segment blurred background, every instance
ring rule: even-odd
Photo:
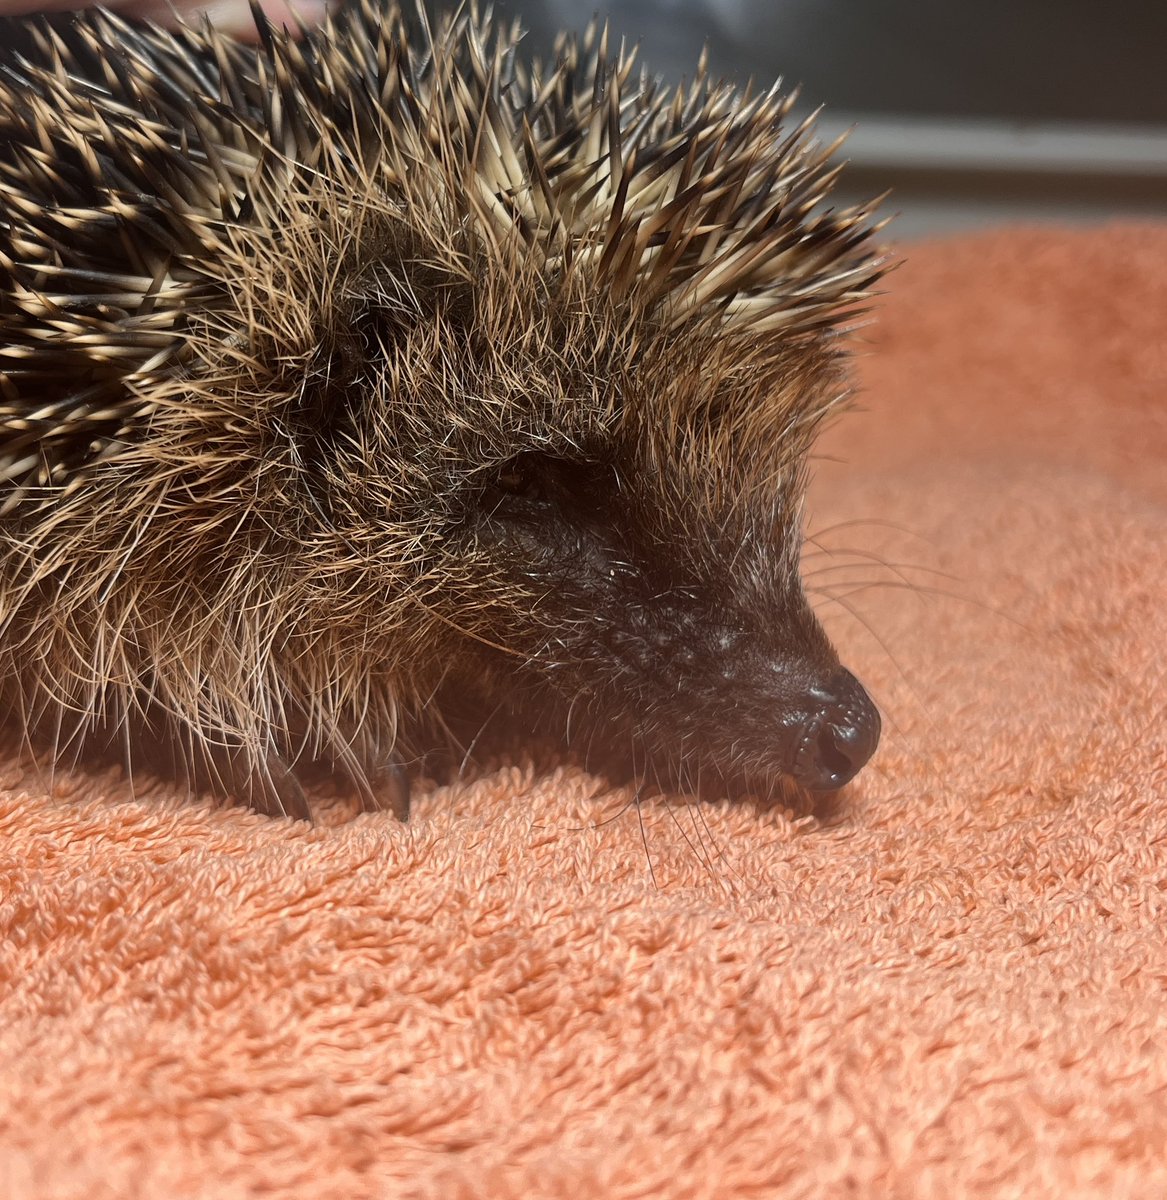
[[[899,214],[890,233],[900,239],[1014,221],[1096,222],[1115,216],[1167,216],[1167,0],[979,0],[974,4],[907,0],[612,0],[597,7],[616,35],[638,43],[648,68],[676,82],[691,74],[703,46],[708,47],[712,75],[743,82],[802,84],[800,111],[826,106],[819,127],[826,138],[855,126],[842,155],[851,161],[838,197],[857,201],[893,189],[885,210]],[[520,18],[535,49],[546,54],[558,29],[583,29],[594,7],[578,0],[495,0],[496,13]]]

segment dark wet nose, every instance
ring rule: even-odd
[[[811,693],[812,704],[817,702],[804,724],[797,746],[791,774],[798,783],[811,790],[824,791],[837,789],[852,779],[871,757],[880,741],[881,721],[878,711],[857,679],[847,670],[840,668],[826,683]]]

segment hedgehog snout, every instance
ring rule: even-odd
[[[783,774],[808,791],[833,791],[849,783],[873,756],[880,738],[882,718],[857,677],[842,667],[809,609],[790,611],[783,623],[786,636],[760,649],[744,622],[739,626],[711,620],[703,605],[626,609],[627,626],[621,626],[610,648],[632,678],[646,681],[659,699],[650,706],[659,737],[695,737],[703,748],[698,752],[712,767],[732,773],[740,769],[753,783],[773,774]],[[642,688],[632,687],[627,694],[644,695]]]
[[[852,779],[873,755],[880,738],[881,720],[877,709],[858,680],[847,669],[839,668],[825,683],[810,689],[805,702],[807,714],[799,724],[790,774],[801,786],[814,791],[827,791],[840,788]]]

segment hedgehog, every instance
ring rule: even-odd
[[[275,29],[256,7],[257,41],[248,45],[204,25],[165,30],[95,9],[57,24],[40,19],[0,66],[0,694],[6,726],[55,762],[92,748],[155,764],[264,813],[307,819],[306,772],[325,770],[353,789],[362,807],[407,816],[411,775],[491,721],[579,750],[586,765],[691,794],[714,788],[837,790],[865,764],[879,741],[879,713],[840,661],[806,599],[799,568],[808,454],[822,423],[849,398],[846,335],[885,267],[872,206],[830,207],[837,149],[791,118],[792,96],[712,81],[702,61],[691,83],[673,88],[640,68],[635,51],[610,52],[605,26],[560,39],[545,60],[521,53],[521,31],[470,8],[439,20],[389,0],[357,0],[319,28]]]

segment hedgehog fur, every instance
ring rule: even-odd
[[[879,716],[835,655],[804,599],[798,567],[807,453],[822,422],[847,395],[841,334],[881,271],[868,210],[825,207],[838,167],[778,91],[744,95],[705,76],[676,91],[640,72],[631,53],[610,54],[604,29],[561,40],[548,67],[524,60],[517,31],[465,10],[438,23],[379,0],[361,0],[316,30],[277,31],[256,11],[260,42],[246,46],[205,27],[168,32],[95,9],[60,26],[34,22],[32,48],[0,63],[0,694],[11,725],[57,758],[90,745],[119,746],[130,764],[159,746],[177,771],[265,812],[307,817],[302,771],[320,762],[352,782],[365,805],[407,812],[407,766],[497,712],[677,787],[737,778],[836,787],[874,750]]]

